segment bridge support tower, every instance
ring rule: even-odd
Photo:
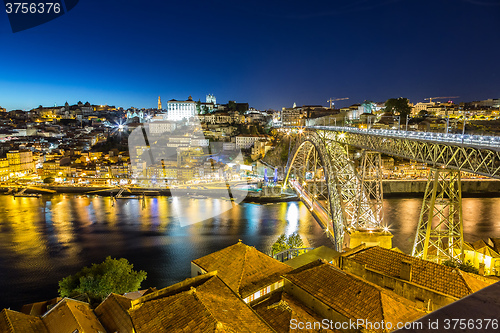
[[[463,261],[463,227],[461,185],[460,171],[456,170],[437,168],[432,168],[429,173],[426,189],[420,215],[412,252],[413,256],[440,263],[447,260]]]
[[[386,248],[392,248],[392,239],[393,235],[389,232],[388,228],[382,225],[383,217],[382,205],[383,199],[382,176],[382,169],[381,154],[378,152],[363,150],[362,155],[362,159],[359,172],[360,178],[361,189],[357,204],[358,210],[356,219],[358,223],[357,227],[349,232],[347,239],[348,247],[353,248],[363,243],[369,246],[377,245]],[[369,226],[362,223],[366,218],[362,213],[372,212],[378,222],[378,226]],[[364,199],[363,195],[367,196]],[[362,207],[365,205],[369,207]]]

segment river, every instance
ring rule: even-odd
[[[307,246],[316,247],[330,243],[305,206],[298,202],[280,203],[263,205],[248,203],[239,204],[221,214],[198,223],[184,226],[174,213],[180,210],[192,215],[215,205],[228,205],[227,201],[212,199],[201,199],[158,197],[147,197],[144,207],[139,200],[119,200],[115,203],[108,197],[68,195],[63,194],[38,198],[15,198],[11,196],[0,196],[0,309],[6,307],[17,309],[23,304],[49,299],[57,296],[58,281],[67,275],[76,273],[84,266],[100,262],[107,256],[127,258],[138,269],[146,270],[148,276],[141,286],[162,288],[190,277],[190,261],[233,244],[240,239],[246,244],[254,246],[265,253],[280,234],[298,232]],[[470,241],[492,237],[500,237],[500,198],[463,198],[465,240]],[[384,199],[384,217],[394,235],[393,244],[408,254],[411,249],[420,210],[421,198]]]

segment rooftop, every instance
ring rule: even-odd
[[[83,302],[68,298],[64,298],[58,303],[42,317],[43,322],[50,332],[106,332],[90,307],[88,303]]]
[[[253,306],[253,308],[261,318],[265,321],[276,331],[280,333],[297,332],[291,328],[290,322],[295,319],[298,322],[320,322],[324,319],[312,311],[293,296],[285,292],[272,293],[270,296],[257,304]],[[332,332],[332,330],[314,330],[314,332]],[[338,331],[334,330],[333,333]]]
[[[108,331],[115,332],[133,332],[133,324],[130,316],[127,311],[130,309],[132,300],[127,297],[112,293],[94,310],[99,320]]]
[[[400,278],[401,266],[403,262],[410,262],[412,266],[412,277],[411,282],[435,291],[458,298],[462,298],[487,286],[495,282],[477,275],[465,272],[455,268],[446,266],[429,261],[413,257],[403,253],[379,247],[370,247],[348,255],[347,257],[362,265],[366,265],[366,268],[371,269],[396,278]]]
[[[439,321],[440,328],[444,328],[445,319],[450,319],[453,326],[453,319],[460,319],[460,323],[464,322],[469,323],[476,323],[475,327],[477,332],[498,332],[498,326],[493,325],[494,319],[498,319],[498,315],[500,312],[500,281],[462,299],[441,308],[416,321],[422,323],[422,329],[416,329],[417,325],[412,328],[399,330],[396,332],[429,332],[429,323]],[[458,332],[459,323],[456,330],[449,330],[451,331]],[[459,330],[462,332],[468,331],[466,330]],[[469,326],[469,331],[473,331]],[[488,328],[486,326],[488,322]]]
[[[246,304],[218,277],[216,271],[189,279],[177,284],[152,293],[132,302],[133,306],[129,311],[137,333],[148,332],[274,332],[271,328],[257,316],[255,312]]]
[[[298,256],[292,259],[285,261],[284,263],[294,268],[297,268],[311,262],[315,261],[319,259],[323,259],[329,262],[340,256],[339,252],[329,247],[325,246],[321,246]]]
[[[207,272],[216,270],[219,277],[233,290],[242,298],[245,298],[251,294],[281,279],[282,275],[292,270],[292,267],[282,263],[257,250],[253,247],[238,242],[238,243],[198,259],[191,261],[195,264]]]
[[[0,332],[7,333],[44,333],[48,331],[40,317],[25,314],[7,309],[3,309],[0,313]]]
[[[411,322],[426,314],[415,307],[414,303],[394,293],[351,274],[340,270],[334,266],[322,260],[317,260],[295,270],[284,276],[285,279],[345,317],[352,320],[363,318],[370,322],[391,322],[395,328],[398,322]]]

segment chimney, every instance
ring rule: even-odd
[[[403,260],[402,262],[401,260],[400,277],[400,278],[407,281],[411,281],[412,277],[412,262]]]

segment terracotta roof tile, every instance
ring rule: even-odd
[[[111,293],[94,311],[102,325],[110,332],[133,332],[133,326],[132,321],[128,312],[131,306],[131,300],[127,297]]]
[[[217,275],[232,289],[243,298],[281,279],[281,275],[293,270],[289,266],[278,261],[259,251],[240,242],[236,244],[193,261],[193,263],[206,271],[212,271],[217,270]]]
[[[261,320],[251,308],[246,304],[217,276],[213,272],[196,278],[188,279],[186,283],[180,283],[143,297],[133,302],[133,306],[129,311],[137,333],[146,332],[257,332],[272,332],[271,328]]]
[[[53,299],[45,301],[27,304],[23,305],[20,312],[31,315],[40,316],[41,316],[52,306],[58,303],[58,302],[62,299],[58,297]]]
[[[277,332],[282,333],[295,332],[291,328],[290,322],[294,319],[298,322],[308,323],[320,322],[324,319],[315,313],[291,295],[284,292],[272,293],[271,296],[253,306],[253,308],[261,318],[265,321]],[[341,332],[336,330],[312,329],[304,329],[300,332]]]
[[[356,262],[364,265],[368,268],[396,278],[400,278],[400,270],[403,261],[411,262],[412,266],[412,278],[411,282],[435,291],[458,298],[461,298],[475,291],[485,287],[493,283],[479,277],[461,271],[457,269],[414,257],[387,249],[376,246],[365,249],[350,255],[348,257]],[[468,276],[466,280],[464,274]]]
[[[60,332],[72,332],[77,329],[81,332],[105,332],[105,330],[88,304],[83,302],[67,298],[64,298],[41,318],[49,331]]]
[[[293,271],[283,277],[331,308],[335,311],[352,320],[363,318],[371,322],[391,321],[395,326],[399,322],[413,321],[426,314],[415,308],[414,304],[408,300],[378,286],[353,275],[340,270],[322,260],[318,260]]]
[[[5,333],[49,333],[41,318],[35,316],[24,314],[19,312],[6,309],[3,309],[0,313],[0,332]]]

